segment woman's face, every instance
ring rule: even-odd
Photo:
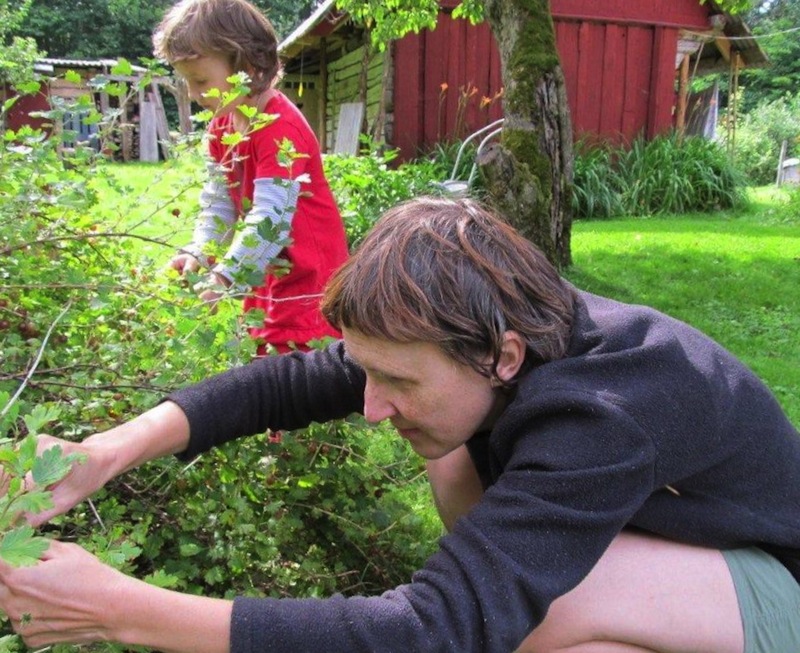
[[[408,440],[414,450],[426,459],[437,459],[454,450],[471,438],[478,431],[490,428],[504,404],[504,396],[487,377],[483,376],[469,366],[453,360],[436,345],[426,342],[398,343],[370,336],[345,328],[343,334],[347,352],[364,370],[367,377],[364,404],[364,415],[369,422],[390,421],[404,439]]]

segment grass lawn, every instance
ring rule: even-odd
[[[151,258],[159,265],[167,262],[175,252],[176,247],[190,243],[200,189],[205,180],[205,173],[200,158],[187,155],[176,160],[158,163],[143,163],[111,164],[100,167],[98,176],[93,180],[94,186],[104,199],[103,207],[107,220],[119,230],[135,234],[143,239],[130,241],[142,254]]]
[[[750,206],[745,210],[692,215],[576,222],[573,226],[573,265],[564,275],[580,288],[628,302],[647,304],[695,326],[731,350],[768,383],[796,425],[800,426],[800,215],[791,216],[785,194],[773,188],[754,189]],[[177,163],[112,165],[107,168],[110,177],[128,189],[123,193],[113,191],[106,180],[98,179],[112,214],[139,235],[169,243],[163,246],[144,241],[132,241],[159,266],[168,261],[177,245],[189,242],[198,193],[205,176],[201,166],[196,159]]]
[[[768,383],[796,425],[800,425],[800,216],[790,217],[785,204],[785,195],[768,189],[755,189],[751,206],[746,210],[737,212],[598,221],[578,221],[573,227],[573,266],[565,274],[573,283],[586,290],[625,301],[650,305],[699,328],[737,355]]]

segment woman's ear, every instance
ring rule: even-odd
[[[499,360],[495,372],[496,379],[502,384],[506,384],[515,377],[524,362],[526,350],[525,342],[521,335],[515,331],[506,331],[503,335],[503,342]]]

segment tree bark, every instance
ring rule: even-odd
[[[499,48],[504,89],[504,125],[500,142],[486,149],[478,158],[478,164],[490,195],[489,200],[523,234],[538,245],[553,263],[562,269],[571,263],[570,237],[572,216],[571,203],[573,168],[572,131],[564,80],[556,46],[554,28],[548,0],[484,0],[486,15]]]

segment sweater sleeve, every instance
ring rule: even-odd
[[[203,250],[206,244],[212,242],[223,244],[230,242],[233,234],[233,226],[236,221],[236,211],[228,192],[225,177],[218,164],[209,160],[206,165],[208,173],[208,177],[199,196],[200,211],[196,219],[192,241],[189,245],[185,246],[182,250],[198,258],[206,268],[209,264],[208,259]]]
[[[272,430],[302,428],[313,422],[322,422],[343,417],[363,409],[364,376],[362,370],[347,356],[342,342],[337,342],[325,349],[260,358],[245,366],[233,369],[193,386],[173,392],[165,398],[176,403],[187,416],[190,427],[189,447],[178,457],[188,460],[209,449],[239,437]]]
[[[326,599],[237,599],[234,603],[230,649],[234,653],[324,650],[329,653],[353,653],[425,651],[469,653],[506,653],[516,649],[525,636],[542,621],[551,602],[579,584],[651,490],[653,447],[634,421],[610,404],[594,400],[587,406],[586,398],[567,397],[559,404],[545,406],[534,436],[531,432],[530,412],[505,419],[504,440],[520,442],[500,477],[470,513],[458,520],[452,533],[442,538],[439,549],[409,583],[375,597],[334,597]],[[554,419],[545,416],[550,409]]]
[[[291,243],[290,232],[300,190],[300,182],[275,178],[259,178],[254,181],[253,206],[244,219],[245,227],[234,238],[223,260],[214,267],[214,272],[224,276],[242,290],[263,283],[264,274],[269,266],[285,247]]]

